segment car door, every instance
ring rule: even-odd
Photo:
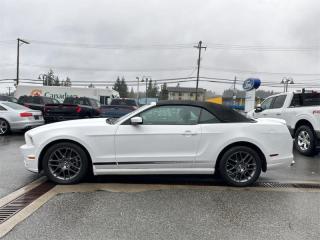
[[[256,118],[268,118],[270,117],[272,112],[271,109],[272,104],[275,98],[276,97],[270,97],[266,99],[262,102],[261,107],[262,111],[261,112],[257,112],[255,111],[253,115],[255,119]]]
[[[275,97],[271,105],[269,110],[268,111],[268,117],[273,118],[285,119],[283,112],[283,106],[285,102],[286,98],[287,95],[279,95]]]
[[[119,168],[135,168],[139,169],[144,168],[185,168],[192,167],[194,164],[197,148],[201,135],[201,129],[198,123],[198,119],[200,114],[200,108],[191,106],[172,105],[166,106],[157,106],[150,108],[143,112],[138,114],[143,120],[143,123],[138,125],[131,125],[130,119],[126,122],[119,126],[115,136],[116,160]]]

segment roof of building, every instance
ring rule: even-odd
[[[183,92],[194,93],[196,92],[196,88],[182,87],[167,87],[167,90],[170,92]],[[202,93],[206,92],[206,90],[202,88],[198,88],[198,93]]]
[[[207,102],[195,101],[187,101],[167,100],[163,101],[163,100],[156,103],[157,106],[174,105],[196,106],[203,108],[210,112],[214,115],[222,122],[251,122],[252,120],[239,113],[232,109],[224,105]]]

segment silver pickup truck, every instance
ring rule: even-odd
[[[309,92],[305,91],[299,92],[287,92],[271,96],[265,99],[261,104],[257,106],[255,110],[248,112],[248,117],[255,118],[276,118],[285,120],[288,127],[294,139],[294,145],[297,150],[304,155],[311,156],[317,152],[320,144],[320,93],[312,91]]]

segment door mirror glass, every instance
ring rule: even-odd
[[[257,104],[255,111],[256,113],[264,111],[263,110],[263,109],[260,104]]]
[[[132,125],[136,125],[141,124],[143,123],[143,119],[142,118],[137,116],[138,117],[132,117],[130,120]]]

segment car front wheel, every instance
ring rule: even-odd
[[[88,158],[84,150],[78,145],[73,143],[67,142],[60,142],[48,148],[44,155],[43,160],[43,167],[45,175],[52,181],[61,184],[74,184],[79,182],[83,179],[87,172],[89,163]]]
[[[260,175],[261,171],[261,159],[258,153],[253,149],[249,147],[243,146],[235,146],[226,151],[222,157],[219,166],[219,172],[221,176],[226,182],[228,184],[234,186],[241,187],[248,186],[252,184],[257,180]]]

